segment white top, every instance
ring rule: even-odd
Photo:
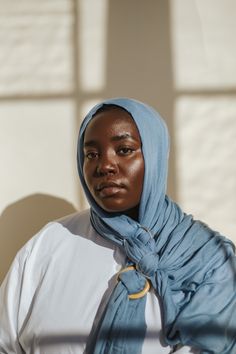
[[[48,224],[19,251],[0,289],[0,353],[35,354],[77,354],[84,353],[85,347],[92,325],[98,321],[109,298],[111,292],[116,282],[116,274],[124,266],[125,256],[119,248],[109,241],[105,240],[95,232],[90,223],[89,212],[80,212]],[[146,315],[147,331],[142,353],[149,354],[159,354],[172,353],[171,348],[163,343],[161,332],[161,323],[160,304],[158,299],[151,290],[147,296]],[[193,353],[190,348],[184,347],[176,351],[176,353]]]

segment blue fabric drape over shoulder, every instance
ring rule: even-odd
[[[128,264],[134,264],[136,269],[120,274],[120,280],[112,294],[109,303],[99,324],[91,333],[91,340],[86,349],[87,353],[137,354],[141,352],[146,329],[145,318],[145,297],[135,300],[129,299],[128,295],[138,292],[144,287],[147,277],[161,298],[163,310],[163,329],[167,343],[171,345],[181,344],[200,349],[202,353],[236,354],[236,263],[233,244],[228,240],[199,221],[193,220],[192,216],[184,214],[178,205],[166,196],[166,188],[169,147],[168,131],[164,122],[157,112],[147,105],[135,100],[123,98],[117,98],[104,101],[93,108],[85,118],[81,126],[78,145],[78,170],[83,187],[91,207],[91,222],[99,234],[122,247],[127,254]],[[83,139],[86,128],[95,113],[104,104],[114,104],[127,110],[134,119],[140,134],[145,165],[145,174],[139,214],[139,223],[124,215],[110,214],[100,208],[90,194],[83,177]]]

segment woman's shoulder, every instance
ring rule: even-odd
[[[81,212],[76,212],[72,214],[67,215],[59,219],[54,220],[48,223],[33,236],[20,250],[17,255],[18,258],[25,258],[25,257],[33,254],[36,255],[49,254],[59,247],[62,247],[69,244],[73,244],[73,242],[78,242],[82,236],[82,238],[86,238],[94,234],[94,231],[91,225],[90,220],[90,214],[89,210],[85,210]]]
[[[90,211],[91,210],[87,209],[82,211],[67,215],[61,218],[54,221],[54,224],[60,225],[65,228],[70,232],[74,234],[82,234],[82,235],[87,232],[91,228],[90,217]]]

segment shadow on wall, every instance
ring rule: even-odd
[[[176,169],[175,130],[174,113],[176,94],[174,81],[172,57],[172,36],[170,2],[161,0],[148,0],[148,7],[146,1],[126,0],[111,0],[102,2],[107,4],[107,20],[104,24],[105,32],[104,38],[98,44],[98,40],[94,39],[93,50],[98,46],[97,52],[101,51],[104,56],[104,76],[100,83],[100,90],[96,88],[100,80],[94,80],[90,72],[103,72],[103,68],[99,66],[99,61],[94,60],[92,55],[85,54],[86,61],[80,51],[86,44],[93,45],[77,35],[83,30],[79,18],[75,18],[74,42],[75,46],[75,65],[74,69],[77,74],[73,77],[87,78],[88,87],[83,83],[83,79],[76,83],[77,117],[81,116],[81,108],[91,101],[114,97],[131,97],[142,101],[154,107],[164,118],[168,126],[171,138],[171,149],[169,162],[168,187],[168,193],[174,201],[177,197]],[[88,32],[88,36],[83,38],[90,38],[90,27],[84,30]],[[97,15],[90,14],[96,21]],[[83,16],[81,10],[84,6],[77,11]],[[78,2],[74,0],[75,8]],[[85,49],[83,53],[89,53]]]
[[[0,283],[1,283],[8,270],[13,259],[20,248],[48,222],[74,212],[76,211],[73,205],[61,198],[43,194],[35,194],[24,198],[8,206],[3,212],[0,217]]]

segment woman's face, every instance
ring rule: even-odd
[[[84,139],[84,160],[83,171],[86,184],[91,194],[99,206],[107,212],[122,212],[137,220],[138,218],[138,209],[143,187],[144,171],[144,161],[141,146],[141,142],[138,130],[131,116],[125,110],[118,108],[114,108],[106,111],[97,113],[90,122],[85,132]]]

